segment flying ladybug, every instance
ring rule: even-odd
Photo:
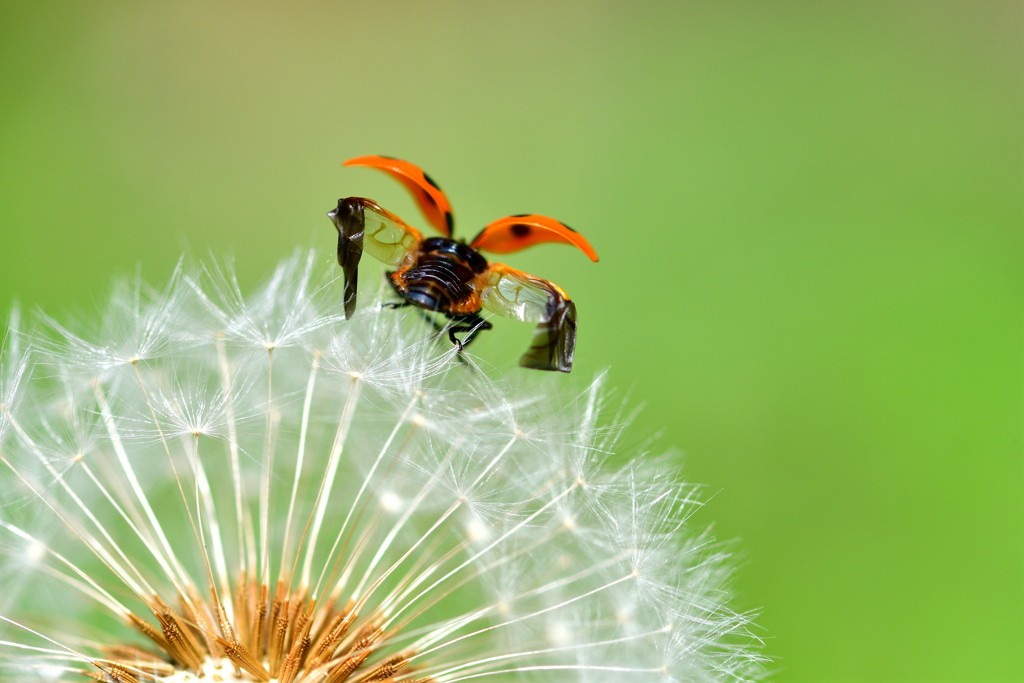
[[[355,197],[340,199],[336,208],[328,213],[339,234],[338,259],[345,276],[344,305],[346,318],[351,318],[356,308],[357,266],[364,251],[395,270],[386,272],[389,281],[403,301],[390,307],[413,306],[444,315],[453,322],[447,327],[450,341],[461,350],[480,332],[493,326],[478,314],[483,310],[518,321],[538,323],[529,349],[520,357],[519,366],[544,370],[570,372],[575,346],[577,315],[575,305],[559,285],[486,259],[479,251],[507,254],[544,242],[566,243],[578,247],[595,263],[599,258],[587,240],[566,225],[551,218],[534,214],[511,215],[488,224],[470,243],[452,238],[454,220],[451,205],[439,186],[416,165],[386,156],[364,156],[345,161],[344,166],[363,166],[378,169],[398,180],[412,195],[427,221],[444,236],[424,238],[420,232],[370,199]],[[460,341],[455,334],[466,333]]]

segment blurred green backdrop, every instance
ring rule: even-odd
[[[423,225],[410,200],[391,181],[368,170],[340,168],[341,159],[375,152],[403,157],[423,166],[449,192],[463,236],[501,215],[530,211],[556,216],[584,232],[602,256],[597,266],[565,247],[545,247],[506,259],[517,267],[557,281],[579,302],[580,331],[575,381],[611,365],[611,380],[647,402],[634,439],[664,428],[664,444],[684,448],[687,473],[715,495],[697,523],[716,523],[720,537],[740,537],[744,563],[734,583],[741,608],[764,607],[760,621],[781,681],[1007,680],[1024,678],[1024,465],[1021,424],[1024,391],[1024,11],[1020,2],[739,3],[399,2],[332,3],[0,3],[0,303],[14,298],[64,317],[90,311],[105,295],[112,273],[141,268],[149,281],[163,282],[182,250],[234,254],[243,284],[252,285],[296,245],[333,249],[335,234],[324,214],[341,195],[366,195]],[[500,323],[476,349],[491,363],[513,365],[530,328]]]

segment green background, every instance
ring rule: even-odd
[[[421,164],[449,192],[463,236],[502,215],[532,211],[559,217],[586,235],[602,257],[597,265],[567,247],[550,246],[507,257],[511,265],[560,283],[579,304],[580,330],[572,383],[610,365],[611,382],[647,403],[631,440],[663,430],[662,444],[681,447],[689,478],[706,483],[712,502],[696,519],[741,542],[742,566],[733,584],[740,608],[758,608],[778,681],[1019,680],[1024,676],[1024,470],[1021,425],[1024,390],[1024,11],[1020,2],[710,2],[706,3],[434,2],[148,4],[0,2],[0,301],[42,307],[62,318],[90,312],[103,299],[112,274],[140,267],[150,282],[164,282],[181,252],[234,254],[243,284],[251,286],[296,245],[334,249],[335,232],[323,214],[342,196],[367,195],[422,226],[411,201],[385,176],[339,165],[344,158],[380,152]],[[489,363],[512,368],[530,327],[500,321],[476,349]]]

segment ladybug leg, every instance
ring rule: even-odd
[[[493,326],[486,321],[480,319],[486,326],[486,328],[467,327],[456,324],[443,325],[437,322],[434,315],[422,309],[417,309],[422,315],[424,320],[430,324],[436,332],[434,333],[438,336],[447,330],[449,334],[449,338],[452,344],[457,347],[456,359],[464,366],[472,370],[475,367],[463,356],[461,352],[476,333],[482,329],[489,329]],[[469,330],[469,334],[462,343],[454,337],[454,333]]]
[[[433,327],[436,336],[439,336],[448,329],[448,325],[443,325],[437,322],[435,313],[416,307],[417,312],[421,315],[424,321],[428,323]],[[413,305],[410,303],[406,303],[404,304],[398,304],[394,307],[400,307],[406,305]],[[454,340],[452,344],[456,344]]]
[[[395,282],[393,277],[396,271],[385,271],[385,279],[398,297],[402,298],[402,301],[396,302],[388,302],[382,303],[382,308],[392,310],[407,307],[412,305],[412,303],[405,299],[402,292]]]
[[[471,314],[451,318],[453,324],[448,327],[448,335],[452,344],[458,347],[459,352],[463,351],[475,338],[482,331],[492,329],[493,325],[488,321],[477,315]],[[462,340],[457,339],[455,335],[461,332],[467,332]]]

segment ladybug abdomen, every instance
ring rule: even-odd
[[[472,296],[473,291],[469,285],[474,275],[469,269],[439,254],[429,254],[423,256],[415,266],[402,274],[405,298],[413,304],[425,309],[437,311],[449,311],[454,306]]]
[[[466,245],[442,238],[433,238],[424,241],[420,251],[412,264],[393,273],[391,279],[399,293],[410,303],[424,309],[452,314],[472,313],[480,310],[479,294],[472,283],[487,267],[487,261]]]

